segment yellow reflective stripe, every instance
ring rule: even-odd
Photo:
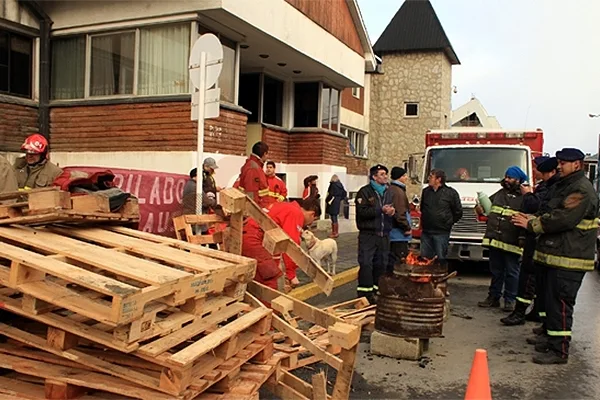
[[[364,287],[359,287],[361,286],[357,287],[357,291],[364,292],[371,292],[373,291],[373,287],[366,288]]]
[[[285,198],[281,195],[275,192],[268,191],[268,196],[276,198],[277,200],[281,202],[285,200]]]
[[[594,260],[573,258],[548,254],[537,251],[535,251],[534,256],[534,260],[541,263],[551,266],[559,267],[568,269],[581,270],[594,270]]]
[[[555,331],[547,330],[547,334],[550,336],[570,336],[572,335],[572,331]]]
[[[532,302],[532,300],[525,299],[520,297],[516,297],[516,300],[522,303],[527,304],[531,304]]]
[[[377,285],[373,285],[373,289],[376,290],[378,290],[379,289]]]
[[[488,238],[484,238],[482,243],[484,246],[488,246],[497,248],[506,251],[517,254],[522,255],[523,249],[515,245],[508,244],[495,239],[489,240]]]
[[[501,215],[508,216],[515,215],[519,213],[519,211],[516,211],[509,208],[506,208],[498,206],[492,206],[490,213],[496,213]]]
[[[582,230],[584,230],[598,229],[600,219],[596,218],[596,219],[590,220],[584,219],[575,227]]]
[[[540,312],[538,313],[539,317],[546,317],[546,312]]]
[[[265,196],[269,195],[269,189],[261,189],[263,190],[258,190],[258,195],[261,196]]]
[[[539,234],[544,233],[543,227],[541,221],[539,217],[537,218],[535,218],[530,221],[531,227],[534,233]]]

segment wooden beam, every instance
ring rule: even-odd
[[[303,285],[292,290],[288,295],[302,301],[305,301],[311,298],[316,296],[322,292],[318,285],[313,282]],[[334,282],[333,287],[336,288],[357,280],[358,276],[359,267],[358,266],[336,274],[332,277]]]
[[[327,381],[325,375],[323,371],[312,376],[312,385],[313,393],[312,400],[318,400],[327,399]]]

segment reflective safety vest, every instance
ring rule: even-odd
[[[492,206],[488,218],[485,236],[482,245],[492,247],[505,251],[521,255],[523,252],[523,248],[519,246],[519,237],[525,237],[525,232],[514,225],[511,220],[512,216],[518,214],[522,210],[523,197],[520,192],[512,191],[503,188],[491,196]]]

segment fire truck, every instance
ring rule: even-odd
[[[486,228],[485,219],[477,217],[474,211],[479,191],[490,196],[500,189],[500,183],[508,167],[515,165],[524,170],[533,182],[532,162],[533,158],[543,154],[543,131],[539,129],[530,131],[504,130],[466,127],[461,129],[441,130],[431,130],[426,133],[426,147],[420,181],[425,188],[429,174],[432,169],[443,169],[447,176],[447,184],[455,189],[459,193],[463,209],[463,217],[452,229],[447,259],[462,260],[483,261],[488,259],[488,249],[481,245]],[[420,213],[418,206],[418,197],[415,197],[411,209],[413,242],[411,246],[418,248],[421,234]],[[419,179],[415,169],[416,163],[414,157],[410,157],[408,164],[409,173],[412,179]]]

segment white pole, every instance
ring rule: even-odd
[[[200,56],[199,73],[199,85],[198,108],[198,112],[197,147],[197,163],[196,163],[198,172],[197,176],[196,199],[196,215],[202,215],[202,198],[203,176],[203,153],[204,131],[205,98],[206,88],[205,80],[206,78],[206,52],[201,52]]]

